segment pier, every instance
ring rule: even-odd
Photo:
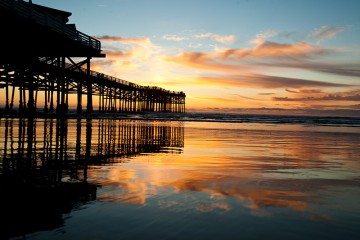
[[[96,58],[102,58],[107,57],[102,53],[100,41],[77,30],[75,24],[68,24],[68,19],[71,13],[34,4],[30,2],[11,0],[0,0],[0,28],[2,35],[0,50],[0,88],[3,93],[4,114],[9,115],[16,113],[29,116],[34,115],[39,112],[48,115],[64,116],[69,113],[70,98],[74,95],[76,100],[76,113],[80,114],[84,113],[91,114],[95,112],[104,113],[139,112],[171,112],[178,113],[185,112],[185,93],[167,90],[156,86],[144,86],[91,70],[91,59]],[[82,106],[84,101],[87,107]]]

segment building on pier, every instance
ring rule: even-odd
[[[5,113],[9,114],[14,112],[15,108],[22,114],[33,114],[40,111],[46,114],[56,114],[63,117],[68,112],[70,95],[75,95],[77,102],[77,113],[83,113],[83,97],[86,102],[86,113],[91,113],[96,110],[102,113],[107,112],[138,112],[142,111],[159,112],[185,112],[185,93],[166,90],[158,87],[143,86],[97,72],[91,70],[91,59],[107,57],[102,53],[100,41],[77,30],[75,25],[67,23],[71,13],[34,4],[30,2],[11,0],[0,0],[0,28],[6,37],[2,38],[2,43],[0,55],[0,88],[4,89],[4,97]],[[93,101],[97,101],[98,109],[94,108]],[[40,102],[43,108],[39,108]]]

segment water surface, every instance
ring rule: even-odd
[[[1,196],[3,217],[7,222],[2,230],[3,236],[14,239],[156,239],[360,239],[360,129],[355,126],[320,125],[297,123],[291,124],[241,122],[138,120],[88,119],[66,121],[45,119],[37,119],[33,121],[16,119],[0,119]]]

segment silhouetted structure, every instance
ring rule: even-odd
[[[0,57],[0,88],[5,88],[5,114],[13,113],[15,107],[14,98],[17,90],[19,98],[18,110],[20,114],[33,115],[36,111],[38,102],[42,102],[44,106],[43,113],[48,114],[57,113],[60,117],[69,112],[69,94],[77,94],[77,113],[82,113],[82,99],[85,94],[87,102],[86,113],[93,113],[93,95],[98,96],[99,112],[133,112],[140,111],[163,112],[185,112],[185,101],[186,95],[182,92],[169,91],[158,87],[141,86],[133,83],[97,72],[90,70],[90,62],[92,58],[106,57],[101,52],[101,44],[98,40],[78,31],[74,24],[67,24],[70,13],[22,1],[10,0],[0,0],[0,28],[5,36],[1,38],[2,43]],[[39,92],[43,93],[41,98]]]

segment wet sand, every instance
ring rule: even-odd
[[[359,239],[360,205],[360,133],[358,128],[308,126],[292,124],[254,124],[203,122],[88,119],[79,120],[71,119],[63,123],[53,120],[36,120],[34,128],[29,131],[27,122],[22,123],[17,120],[6,121],[2,119],[0,123],[0,152],[2,167],[2,190],[9,184],[9,175],[19,171],[20,165],[9,165],[9,158],[20,155],[33,158],[31,172],[47,172],[40,170],[48,169],[46,177],[57,184],[78,183],[96,186],[96,193],[90,198],[78,196],[69,210],[58,213],[56,217],[61,219],[60,223],[44,229],[31,229],[24,232],[23,226],[13,229],[10,236],[17,237],[21,231],[29,239],[147,239],[151,238],[166,239],[257,239],[261,238],[280,239]],[[63,164],[61,170],[48,167],[61,159]],[[46,185],[45,176],[41,176],[41,184]],[[27,138],[30,133],[36,138]],[[29,178],[22,178],[29,182]]]

